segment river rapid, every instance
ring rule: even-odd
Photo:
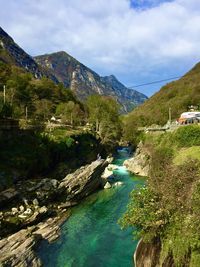
[[[118,224],[119,219],[125,211],[129,200],[129,194],[138,184],[142,184],[145,182],[140,178],[138,178],[127,171],[123,164],[123,163],[129,156],[128,150],[125,148],[118,149],[118,150],[113,163],[117,165],[118,169],[114,171],[114,178],[116,182],[119,181],[123,182],[123,186],[114,187],[110,189],[105,189],[91,195],[80,204],[72,209],[72,214],[62,227],[62,233],[59,239],[51,245],[43,241],[38,250],[39,257],[41,258],[44,267],[129,267],[133,266],[133,261],[132,257],[138,241],[133,240],[132,229],[122,230]]]

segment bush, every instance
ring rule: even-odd
[[[185,147],[196,146],[200,145],[200,126],[196,125],[191,125],[187,126],[181,127],[174,133],[174,137],[173,139],[177,146],[181,147]]]

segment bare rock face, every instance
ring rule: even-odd
[[[143,148],[142,144],[141,142],[138,146],[138,147],[136,150],[134,157],[125,161],[124,162],[124,166],[131,172],[141,176],[148,176],[150,167],[150,156],[147,150]]]
[[[44,239],[50,243],[56,240],[60,235],[60,225],[66,218],[66,217],[70,215],[66,213],[61,220],[61,217],[50,218],[45,221],[40,223],[37,225],[20,231],[4,239],[0,240],[0,267],[38,267],[42,266],[40,259],[36,256],[35,250],[41,240]]]
[[[166,258],[162,264],[160,264],[160,257],[161,247],[161,243],[159,238],[155,238],[151,243],[146,243],[142,240],[140,240],[137,247],[134,255],[134,259],[135,267],[175,267],[174,261],[172,256],[170,255]]]
[[[97,160],[88,165],[87,165],[79,169],[73,173],[66,176],[61,182],[58,189],[62,189],[64,194],[66,193],[66,201],[69,202],[78,201],[90,194],[99,188],[102,184],[101,174],[102,174],[104,170],[108,163],[107,161],[103,160]]]
[[[36,256],[34,252],[34,248],[37,244],[39,240],[38,236],[34,235],[31,235],[30,230],[26,229],[18,232],[0,241],[0,251],[1,249],[0,258],[0,266],[23,267],[37,267],[42,266],[40,261]]]

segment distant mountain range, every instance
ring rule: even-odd
[[[104,77],[100,77],[97,73],[87,67],[65,52],[62,51],[55,53],[38,56],[34,58],[27,54],[21,47],[17,45],[11,37],[0,27],[0,60],[9,64],[13,64],[23,68],[32,73],[36,79],[40,79],[43,75],[51,79],[56,83],[60,82],[73,91],[82,102],[91,94],[99,94],[113,97],[121,104],[123,112],[129,112],[135,107],[147,100],[147,96],[133,89],[129,89],[119,82],[114,75]]]

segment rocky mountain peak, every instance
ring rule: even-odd
[[[107,76],[105,77],[101,77],[95,72],[65,52],[61,51],[52,54],[48,54],[35,57],[35,59],[40,66],[51,68],[53,72],[57,79],[72,90],[77,95],[80,100],[86,99],[89,95],[94,94],[107,95],[115,97],[122,106],[124,112],[130,111],[134,107],[139,104],[144,102],[148,98],[137,91],[126,88],[122,83],[120,83],[114,75]]]

